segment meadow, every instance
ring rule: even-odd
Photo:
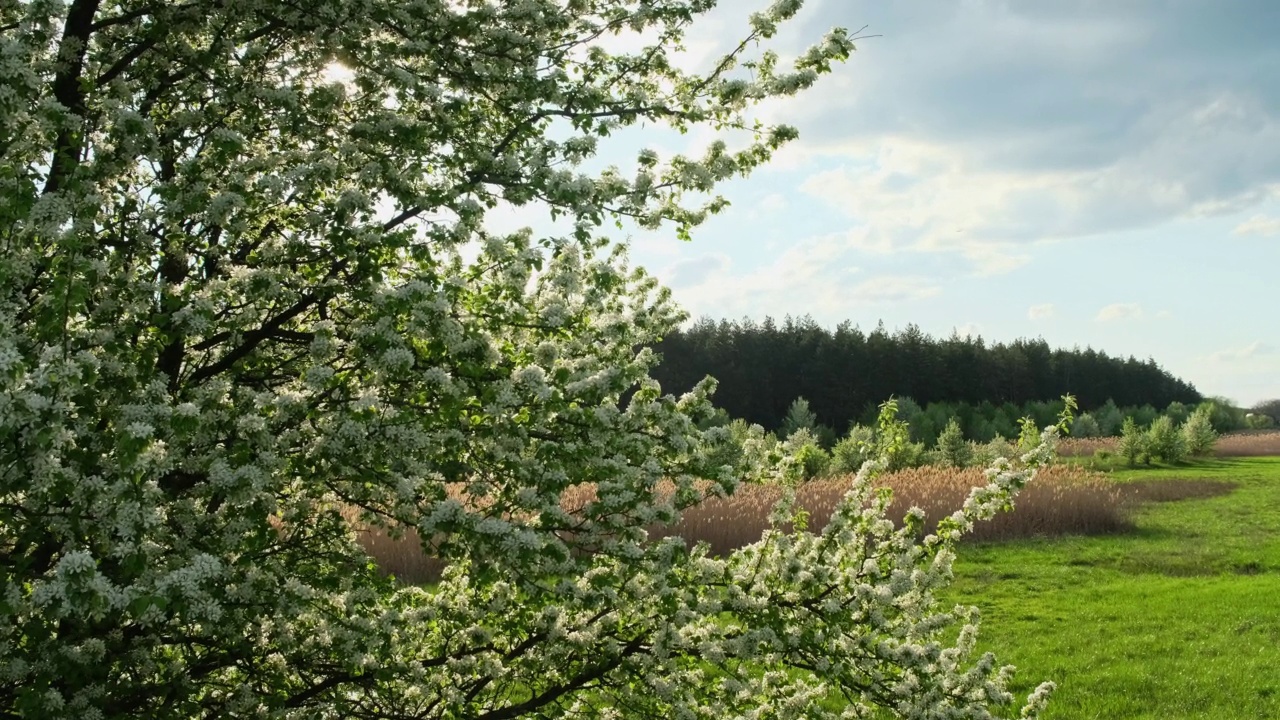
[[[1181,465],[1097,471],[1081,453],[1043,471],[1018,495],[1015,510],[978,525],[961,550],[948,600],[979,607],[983,616],[982,647],[1019,668],[1014,688],[1024,693],[1045,679],[1060,686],[1046,718],[1222,718],[1280,718],[1280,610],[1280,456],[1280,433],[1225,436],[1216,457]],[[686,512],[678,525],[650,531],[708,543],[718,553],[758,539],[779,488],[747,485],[730,499],[711,498]],[[876,481],[895,490],[891,516],[898,517],[910,506],[921,506],[931,524],[958,507],[971,487],[984,481],[981,471],[925,467],[890,474]],[[361,540],[382,567],[405,582],[428,583],[438,576],[441,564],[424,556],[412,536],[397,541],[370,531]],[[799,504],[810,512],[810,527],[821,527],[852,478],[839,477],[809,481],[798,492]],[[583,502],[582,492],[565,499],[568,505]]]
[[[1020,689],[1028,692],[1037,681],[1051,679],[1060,686],[1046,718],[1220,718],[1224,720],[1280,718],[1280,613],[1277,609],[1280,581],[1280,457],[1210,459],[1190,466],[1117,471],[1110,476],[1119,488],[1138,482],[1155,486],[1192,481],[1217,484],[1228,491],[1215,496],[1147,504],[1132,511],[1133,529],[1111,536],[1073,536],[975,544],[960,554],[952,599],[981,608],[984,618],[982,647],[995,651],[1002,661],[1018,665]]]

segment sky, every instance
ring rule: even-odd
[[[834,25],[864,31],[853,56],[810,91],[760,109],[763,120],[793,124],[801,133],[769,166],[721,188],[732,205],[681,242],[672,230],[630,233],[631,259],[659,276],[693,317],[736,319],[809,315],[826,327],[847,320],[865,329],[915,324],[933,335],[977,334],[991,342],[1040,337],[1057,347],[1092,347],[1114,355],[1152,358],[1208,395],[1223,395],[1244,406],[1280,395],[1280,44],[1280,3],[1275,0],[1005,0],[810,0],[773,47],[792,57]],[[681,59],[692,66],[706,62],[745,32],[746,18],[761,2],[731,0],[695,25]],[[709,136],[683,137],[646,130],[657,149],[696,150]],[[633,163],[636,138],[622,138],[601,160]]]

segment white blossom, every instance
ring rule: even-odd
[[[1015,463],[997,465],[960,512],[922,542],[885,517],[888,504],[871,496],[871,462],[825,529],[792,533],[793,496],[775,508],[776,527],[756,543],[722,557],[648,534],[704,495],[729,495],[740,482],[784,481],[796,460],[756,431],[743,447],[743,462],[712,461],[727,435],[696,426],[711,411],[712,382],[675,399],[652,381],[653,343],[685,318],[666,289],[627,262],[626,249],[598,233],[618,218],[682,235],[725,206],[715,187],[758,166],[797,134],[789,126],[764,126],[690,157],[641,150],[629,167],[592,170],[611,133],[638,126],[754,128],[758,103],[806,89],[853,48],[837,29],[780,70],[775,52],[747,41],[718,73],[686,73],[670,60],[705,0],[438,3],[395,0],[158,4],[146,12],[121,1],[8,3],[1,15],[0,84],[0,163],[7,171],[0,217],[0,438],[0,540],[11,569],[0,604],[0,709],[47,717],[451,718],[507,713],[543,717],[866,717],[874,705],[906,717],[990,717],[1009,711],[1008,672],[973,652],[976,617],[940,610],[935,594],[951,578],[952,546],[966,526],[997,511],[1050,453],[1053,433]],[[372,526],[417,540],[444,567],[438,584],[409,588],[381,577],[361,547]],[[498,203],[547,205],[565,218],[566,237],[486,231]],[[751,18],[744,32],[764,41],[800,10],[800,0],[780,0]],[[614,54],[612,33],[624,28],[654,42],[643,54]],[[1029,715],[1044,707],[1047,686],[1027,699]]]

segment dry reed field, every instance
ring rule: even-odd
[[[1099,473],[1071,465],[1054,465],[1040,471],[1035,480],[1017,495],[1014,510],[978,524],[967,537],[975,542],[1070,534],[1098,534],[1118,532],[1131,528],[1127,511],[1138,503],[1212,496],[1232,490],[1230,484],[1193,480],[1114,483]],[[777,486],[745,485],[729,498],[710,497],[686,511],[674,526],[649,528],[653,537],[680,536],[690,543],[706,542],[715,555],[757,541],[768,526],[768,515],[783,492]],[[926,513],[926,530],[960,507],[972,487],[986,483],[981,468],[961,470],[925,467],[893,473],[877,479],[876,486],[889,487],[895,492],[889,516],[898,521],[912,505],[921,507]],[[424,553],[416,534],[410,531],[397,541],[376,528],[359,532],[358,540],[383,570],[410,584],[437,580],[444,564]],[[798,505],[810,513],[809,528],[817,530],[825,526],[836,504],[850,488],[852,475],[808,482],[797,491]],[[595,489],[581,485],[565,494],[561,501],[568,510],[578,509],[593,498]],[[459,494],[458,488],[451,488],[450,494]]]
[[[1220,457],[1239,457],[1280,456],[1280,430],[1263,430],[1261,431],[1246,431],[1228,434],[1219,439],[1214,454]]]
[[[1113,453],[1117,451],[1119,438],[1114,437],[1107,437],[1103,438],[1065,438],[1059,441],[1056,452],[1063,457],[1092,457],[1100,450],[1105,450]]]
[[[1212,454],[1217,457],[1247,457],[1280,456],[1280,430],[1261,430],[1257,431],[1238,431],[1223,435],[1218,439]],[[1058,454],[1065,457],[1091,457],[1100,450],[1106,450],[1113,453],[1117,451],[1119,439],[1114,437],[1106,438],[1068,438],[1061,441],[1058,446]]]
[[[1046,535],[1116,532],[1128,527],[1122,511],[1125,491],[1098,474],[1077,467],[1060,465],[1044,469],[1017,497],[1014,510],[978,524],[968,536],[972,540],[995,540]],[[678,535],[692,542],[706,541],[716,554],[756,541],[768,526],[768,513],[781,494],[780,488],[765,486],[745,486],[730,498],[711,498],[685,512],[680,522],[664,534]],[[936,527],[937,522],[960,507],[973,487],[986,484],[982,469],[974,468],[964,470],[924,467],[892,473],[877,479],[875,485],[892,489],[894,493],[888,516],[899,521],[912,505],[924,509],[926,532]],[[810,513],[809,526],[818,530],[827,524],[833,509],[851,486],[852,476],[811,481],[797,490],[798,505]]]

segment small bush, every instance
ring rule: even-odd
[[[1018,455],[1016,447],[1007,440],[1001,437],[997,437],[986,443],[974,443],[971,465],[981,467],[988,467],[997,458],[1012,459]]]
[[[1132,417],[1125,418],[1121,427],[1121,436],[1118,449],[1120,455],[1124,457],[1131,467],[1141,462],[1150,462],[1146,450],[1146,435],[1138,427]]]
[[[787,440],[788,447],[795,455],[800,467],[801,481],[808,481],[826,473],[829,469],[831,458],[827,453],[818,443],[816,436],[811,430],[802,428],[793,432]]]
[[[798,397],[790,405],[788,411],[781,424],[780,433],[784,438],[789,438],[799,430],[814,430],[817,424],[817,416],[810,408],[809,402],[804,397]]]
[[[1077,417],[1072,423],[1070,433],[1071,437],[1076,438],[1093,438],[1101,435],[1100,427],[1094,416],[1088,413],[1084,413]]]
[[[820,447],[826,450],[832,449],[836,444],[838,437],[834,429],[827,425],[823,424],[818,424],[813,430],[816,439]]]
[[[1170,417],[1162,416],[1152,422],[1145,434],[1145,450],[1150,459],[1158,459],[1167,463],[1176,463],[1181,462],[1186,458],[1187,450],[1183,435]]]
[[[922,442],[909,442],[902,446],[899,451],[890,456],[887,471],[891,472],[922,467],[928,464],[928,450]]]
[[[938,438],[935,449],[936,463],[943,467],[965,468],[971,463],[973,454],[972,447],[965,439],[957,418],[951,418]]]
[[[872,458],[874,454],[874,432],[871,428],[861,425],[855,425],[850,428],[849,433],[835,445],[831,453],[832,459],[830,468],[832,473],[856,473],[866,461]]]
[[[1216,443],[1218,436],[1212,425],[1210,413],[1205,408],[1199,408],[1191,414],[1183,424],[1181,430],[1184,445],[1188,454],[1196,457],[1208,455],[1212,452]]]

